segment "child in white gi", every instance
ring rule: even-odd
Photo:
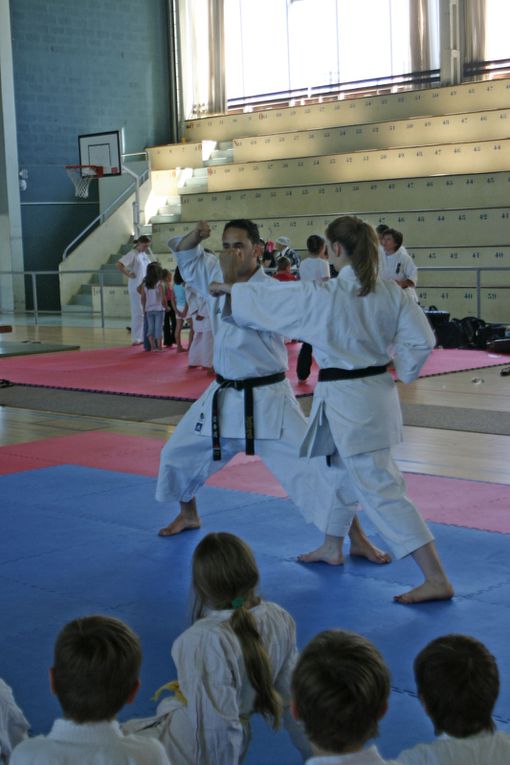
[[[499,672],[495,658],[482,643],[471,637],[458,634],[452,634],[433,639],[417,656],[414,663],[414,672],[419,699],[432,722],[438,738],[433,743],[422,744],[402,752],[398,760],[406,765],[487,765],[508,765],[510,761],[510,734],[496,731],[492,715],[499,693]]]
[[[307,244],[308,256],[301,262],[300,271],[300,277],[301,281],[327,281],[330,277],[330,273],[329,264],[327,258],[327,244],[323,237],[315,234],[308,237]],[[312,346],[308,343],[303,343],[298,356],[296,368],[296,373],[299,381],[303,382],[309,377],[312,363]]]
[[[390,453],[390,447],[402,439],[402,421],[396,386],[387,369],[390,346],[395,350],[394,364],[400,379],[407,383],[414,379],[434,346],[435,339],[423,312],[405,291],[392,282],[377,280],[378,258],[377,238],[372,228],[357,217],[343,216],[330,223],[326,233],[331,245],[330,259],[340,276],[330,281],[280,284],[275,281],[263,289],[255,283],[232,284],[220,283],[211,285],[212,294],[231,293],[231,317],[238,326],[273,330],[285,335],[301,338],[312,345],[320,371],[307,431],[301,447],[301,456],[327,455],[332,464],[331,481],[335,481],[347,507],[359,502],[397,558],[411,554],[425,575],[423,584],[394,599],[407,603],[452,598],[453,590],[442,568],[430,531],[405,492],[405,483]],[[309,558],[324,560],[328,551],[344,541],[328,533],[324,545]],[[240,260],[241,255],[234,251],[222,256]]]
[[[364,748],[367,742],[378,735],[378,724],[387,711],[390,688],[390,673],[382,655],[367,638],[352,632],[337,630],[328,630],[320,633],[307,645],[300,655],[292,677],[292,700],[291,705],[294,716],[303,723],[315,756],[307,761],[307,765],[383,765],[390,762],[382,759],[375,746]]]
[[[192,289],[187,285],[186,290],[188,307],[187,318],[192,321],[193,331],[193,336],[188,349],[188,368],[203,367],[213,372],[213,347],[214,341],[209,314],[208,301]]]
[[[4,764],[8,763],[12,751],[17,744],[27,738],[28,732],[30,727],[23,713],[16,703],[11,689],[4,681],[0,679],[0,763]]]
[[[259,572],[252,552],[246,543],[234,535],[221,532],[207,535],[195,549],[192,566],[192,580],[195,597],[192,626],[176,639],[172,647],[172,657],[177,668],[178,684],[176,697],[165,699],[159,704],[156,717],[145,720],[134,720],[125,724],[126,729],[157,737],[163,744],[173,765],[238,765],[246,753],[250,739],[250,715],[260,713],[275,730],[282,719],[294,743],[305,757],[311,752],[300,725],[293,720],[289,707],[291,674],[297,658],[295,623],[289,613],[276,604],[262,600],[258,594]],[[176,690],[175,681],[170,686]]]
[[[52,691],[57,695],[64,717],[55,721],[48,736],[38,736],[22,742],[14,749],[9,765],[65,765],[76,762],[82,765],[170,765],[160,742],[123,733],[115,718],[122,707],[133,700],[139,688],[139,673],[141,661],[141,649],[138,637],[121,621],[107,616],[91,616],[72,620],[59,634],[55,647],[54,665],[49,672]]]
[[[214,337],[214,368],[218,377],[183,417],[162,451],[156,494],[157,501],[180,501],[180,511],[176,518],[159,532],[161,536],[169,536],[201,526],[194,495],[210,476],[224,465],[236,454],[250,447],[263,459],[308,521],[312,520],[323,533],[342,537],[349,533],[351,540],[350,554],[364,557],[377,564],[389,562],[388,556],[370,543],[359,524],[352,508],[345,508],[323,460],[313,460],[304,465],[298,456],[298,446],[306,431],[306,420],[285,376],[288,359],[283,337],[271,330],[263,332],[249,328],[241,328],[222,320],[223,299],[209,296],[209,282],[223,277],[218,256],[201,248],[201,242],[210,235],[210,226],[202,221],[189,234],[168,243],[178,260],[180,274],[197,293],[208,298],[210,320]],[[241,219],[227,223],[223,232],[223,248],[228,253],[233,248],[243,256],[228,273],[230,280],[260,284],[263,288],[277,282],[264,274],[259,265],[262,249],[257,225],[252,221]],[[343,563],[342,548],[337,545],[329,554],[327,562],[337,566]],[[253,395],[252,418],[248,429],[245,409],[247,392]],[[245,391],[242,386],[247,382],[254,385],[252,391]],[[216,424],[212,416],[215,404],[219,410]],[[338,511],[334,516],[331,511],[337,506]]]

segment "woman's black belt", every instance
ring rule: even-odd
[[[373,376],[385,373],[387,370],[387,364],[384,365],[350,370],[339,368],[324,368],[319,370],[318,378],[318,382],[352,379]]]
[[[212,435],[213,461],[221,460],[220,434],[220,422],[218,396],[220,391],[225,388],[231,388],[244,391],[244,411],[246,454],[250,455],[254,455],[254,442],[255,438],[254,425],[254,410],[253,389],[257,387],[269,385],[283,381],[286,377],[285,372],[281,372],[275,374],[238,380],[231,380],[223,378],[221,375],[217,375],[216,380],[219,384],[219,386],[214,393],[212,400]]]

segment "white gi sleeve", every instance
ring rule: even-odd
[[[212,253],[205,252],[201,245],[197,245],[196,247],[189,250],[176,251],[176,247],[183,237],[177,237],[169,240],[168,246],[175,254],[178,262],[179,270],[185,282],[201,295],[207,299],[209,296],[209,284],[213,281],[223,281],[223,275],[219,263],[218,257]]]
[[[313,345],[316,329],[310,311],[316,302],[318,293],[327,282],[310,282],[280,283],[276,280],[268,280],[264,282],[234,284],[232,288],[230,308],[233,321],[239,326],[274,332],[285,337],[294,337]]]
[[[199,636],[191,635],[189,629],[174,645],[172,653],[177,669],[180,689],[187,700],[187,712],[192,726],[195,731],[194,754],[195,760],[203,765],[237,765],[243,752],[243,728],[240,718],[238,687],[240,680],[235,658],[225,647],[217,630],[212,630]]]
[[[401,309],[399,314],[397,330],[394,341],[394,364],[398,377],[402,382],[409,383],[417,378],[421,369],[434,347],[436,342],[434,334],[423,311],[406,291],[402,289],[401,300]]]

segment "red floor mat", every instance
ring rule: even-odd
[[[187,369],[187,353],[178,354],[175,349],[168,349],[160,353],[146,353],[138,347],[129,346],[109,349],[82,351],[0,359],[0,377],[14,383],[52,388],[112,393],[174,399],[196,400],[212,380],[204,369]],[[435,349],[423,369],[421,376],[429,376],[508,363],[509,357],[473,350]],[[309,381],[305,384],[298,382],[295,373],[296,361],[300,343],[289,344],[289,378],[298,396],[311,394],[316,383],[317,369],[314,364]]]
[[[98,431],[77,434],[0,447],[0,472],[5,474],[62,464],[72,464],[114,471],[156,476],[163,441],[142,437],[121,435]],[[506,485],[427,475],[407,473],[406,478],[409,494],[427,520],[449,524],[510,534],[510,486]],[[259,458],[239,454],[207,482],[210,486],[285,498],[285,492]]]

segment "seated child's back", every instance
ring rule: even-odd
[[[91,616],[74,620],[64,627],[56,641],[54,663],[50,671],[51,688],[57,696],[65,716],[55,721],[48,736],[40,736],[24,741],[15,748],[10,761],[11,765],[62,765],[77,763],[81,765],[170,765],[160,742],[124,734],[115,718],[122,707],[133,700],[139,687],[139,672],[141,661],[141,650],[138,638],[122,621],[104,616]]]
[[[495,730],[492,714],[499,692],[499,672],[495,658],[481,642],[466,635],[447,635],[433,640],[417,656],[413,665],[419,698],[439,737],[432,743],[419,745],[400,754],[398,760],[406,765],[507,765],[510,761],[510,735]]]

